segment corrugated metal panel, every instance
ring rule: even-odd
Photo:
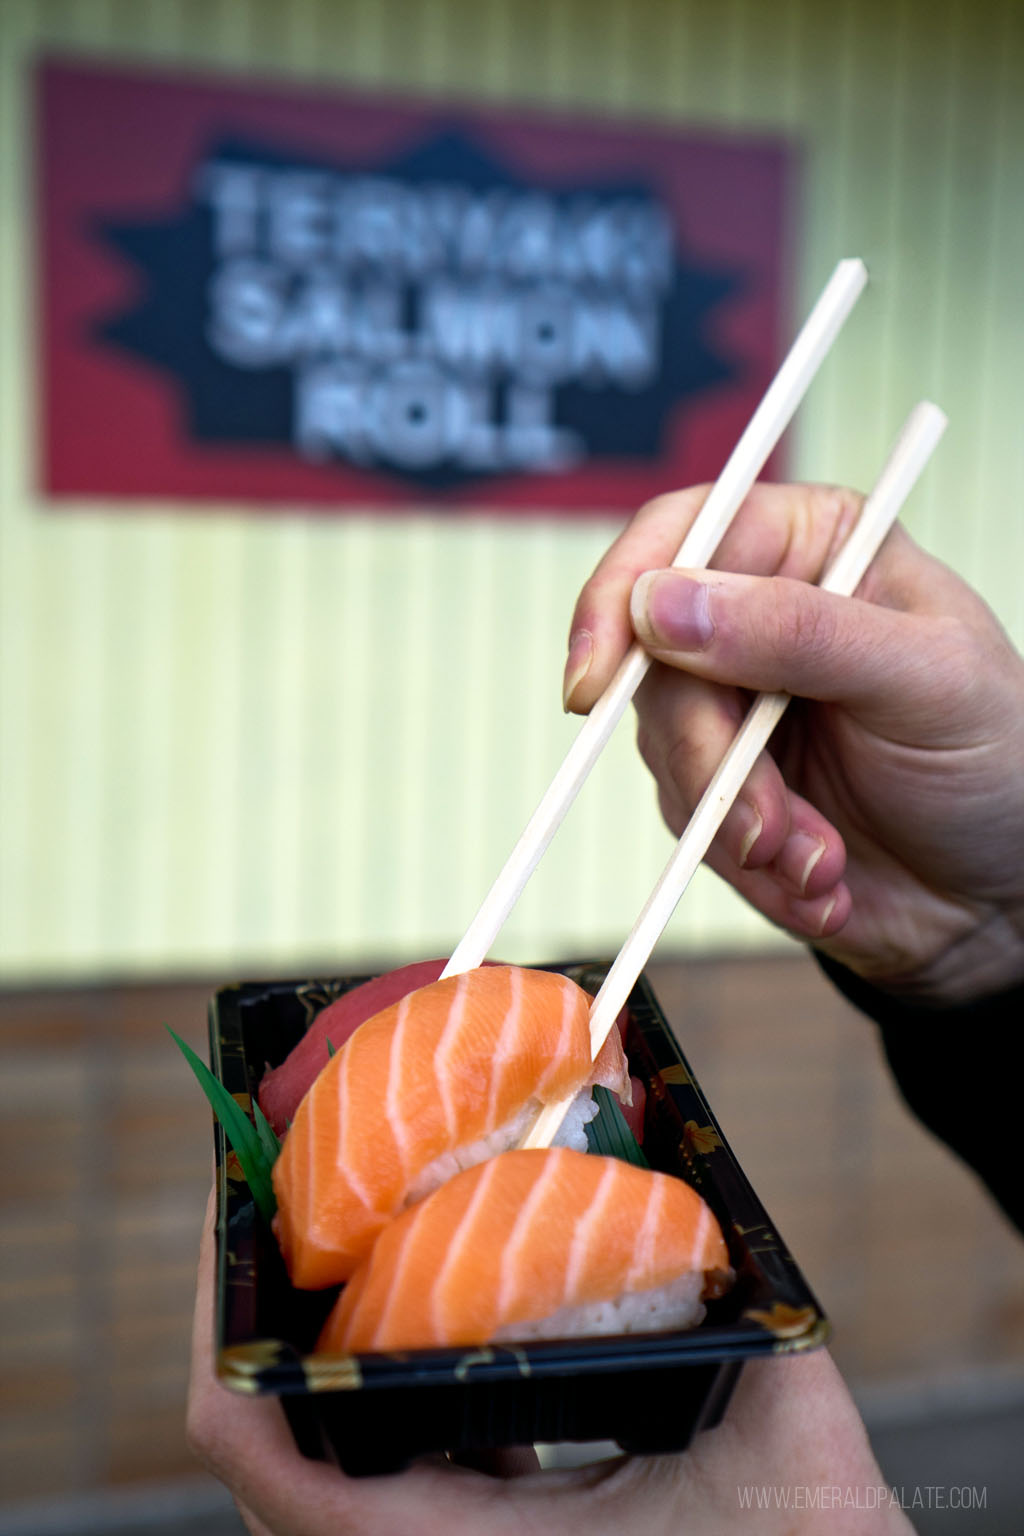
[[[5,319],[0,344],[2,591],[2,976],[150,969],[260,969],[442,950],[459,935],[572,737],[557,705],[565,632],[575,592],[615,530],[608,521],[527,524],[434,517],[328,519],[215,510],[46,508],[32,490],[31,142],[29,68],[42,49],[533,103],[792,134],[803,150],[803,202],[793,255],[793,316],[802,315],[839,254],[864,254],[876,280],[798,419],[791,453],[798,476],[868,483],[911,401],[929,393],[951,413],[952,431],[906,519],[927,544],[976,581],[1021,640],[1024,464],[1020,403],[1024,18],[1015,4],[866,3],[646,0],[432,0],[428,3],[238,0],[132,5],[9,1],[0,15],[0,291]],[[670,846],[625,724],[498,945],[511,958],[614,949],[626,931]],[[665,942],[686,948],[767,943],[770,932],[708,877],[694,884]]]

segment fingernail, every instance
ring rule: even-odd
[[[748,857],[763,829],[763,819],[757,811],[747,803],[743,801],[743,806],[747,813],[748,827],[741,842],[738,859],[739,867],[744,868]]]
[[[563,690],[563,709],[569,713],[574,693],[589,671],[593,660],[593,639],[588,631],[579,631],[571,639],[564,677]]]
[[[801,894],[805,893],[811,874],[825,852],[826,845],[823,839],[814,837],[804,832],[795,832],[788,838],[779,858],[779,866],[784,876],[795,885]]]
[[[634,585],[631,602],[631,611],[635,630],[643,643],[675,650],[700,650],[705,648],[713,638],[714,628],[709,609],[709,592],[705,584],[679,572],[645,572]]]
[[[833,896],[827,904],[819,923],[818,931],[819,935],[824,935],[825,930],[836,905],[837,897]]]

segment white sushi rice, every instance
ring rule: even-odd
[[[487,1135],[442,1154],[425,1167],[410,1186],[405,1199],[406,1207],[419,1202],[459,1172],[485,1161],[489,1158],[514,1147],[522,1140],[541,1107],[538,1100],[532,1098],[513,1118]],[[578,1094],[570,1105],[552,1145],[583,1152],[588,1149],[585,1127],[600,1112],[590,1090],[588,1086]]]
[[[706,1309],[700,1299],[705,1277],[700,1270],[686,1273],[664,1286],[643,1291],[628,1292],[618,1297],[574,1306],[565,1306],[543,1318],[510,1324],[494,1333],[495,1341],[527,1341],[535,1339],[654,1332],[697,1325],[704,1319]]]

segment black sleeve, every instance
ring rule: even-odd
[[[882,993],[844,967],[815,952],[819,966],[843,995],[878,1025],[883,1048],[901,1094],[917,1118],[976,1171],[1011,1220],[1024,1232],[1024,1135],[1021,1130],[1022,1108],[1016,1053],[1024,1010],[1024,984],[987,998],[945,1009],[916,1006]]]

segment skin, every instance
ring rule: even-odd
[[[745,1366],[722,1425],[699,1435],[687,1454],[661,1457],[626,1457],[582,1468],[539,1471],[528,1452],[491,1459],[498,1475],[432,1458],[388,1478],[348,1479],[335,1467],[301,1458],[277,1402],[240,1396],[220,1386],[213,1373],[214,1203],[211,1195],[201,1246],[194,1328],[188,1431],[195,1454],[231,1491],[252,1536],[530,1536],[618,1536],[630,1529],[652,1536],[726,1536],[733,1532],[757,1532],[757,1536],[895,1536],[913,1531],[902,1511],[890,1505],[882,1477],[849,1394],[825,1350]],[[818,1508],[753,1510],[741,1507],[739,1490],[750,1485],[806,1491],[794,1496]]]
[[[897,528],[890,534],[853,599],[834,599],[813,587],[860,510],[856,493],[821,487],[757,487],[736,517],[709,573],[665,570],[707,493],[704,487],[657,499],[640,511],[598,566],[575,607],[566,672],[567,708],[588,712],[636,635],[656,660],[637,697],[640,749],[654,775],[665,820],[679,834],[738,723],[753,689],[783,690],[799,696],[730,813],[708,858],[713,867],[768,918],[886,988],[934,1006],[996,990],[1024,978],[1024,664],[981,599]],[[351,1481],[333,1467],[301,1459],[277,1403],[228,1394],[214,1378],[212,1198],[199,1263],[188,1430],[195,1453],[231,1489],[253,1536],[535,1536],[565,1533],[709,1536],[908,1533],[910,1524],[884,1497],[884,1484],[853,1403],[826,1351],[746,1364],[723,1423],[681,1455],[617,1460],[580,1469],[540,1472],[522,1452],[493,1457],[488,1471],[429,1459],[393,1477]],[[738,1490],[748,1485],[837,1492],[811,1509],[742,1509]]]
[[[727,818],[709,855],[709,864],[770,920],[815,945],[883,988],[934,1006],[998,990],[1024,977],[1024,664],[986,604],[951,571],[921,550],[899,526],[889,535],[853,599],[834,597],[813,587],[858,514],[862,499],[854,492],[814,486],[757,486],[741,508],[709,571],[682,572],[665,569],[707,494],[706,486],[657,499],[641,510],[599,564],[575,606],[566,672],[567,708],[585,714],[596,700],[635,636],[656,660],[637,695],[639,749],[655,777],[663,817],[678,836],[746,709],[751,690],[782,690],[798,696]]]

